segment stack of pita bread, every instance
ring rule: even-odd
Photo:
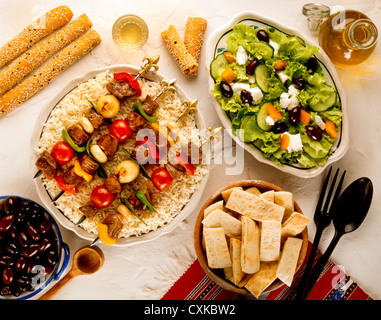
[[[294,209],[294,198],[291,192],[283,191],[267,191],[262,193],[255,187],[251,187],[245,190],[241,187],[235,187],[222,192],[222,200],[214,203],[205,209],[202,222],[203,226],[203,247],[205,251],[209,268],[214,269],[223,269],[225,278],[240,288],[244,287],[257,298],[269,286],[277,279],[290,287],[293,280],[302,246],[303,240],[298,236],[307,225],[310,219]]]

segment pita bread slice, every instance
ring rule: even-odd
[[[261,233],[260,254],[260,261],[273,261],[278,260],[280,255],[281,235],[281,223],[278,221],[262,221]]]
[[[217,202],[216,202],[212,204],[206,208],[204,210],[204,217],[205,217],[211,212],[217,209],[223,210],[224,208],[224,201],[222,200]]]
[[[265,262],[261,263],[261,267],[259,271],[252,276],[246,284],[245,288],[250,292],[258,299],[261,293],[277,278],[276,273],[278,265],[278,261],[274,262]]]
[[[302,245],[303,240],[298,238],[288,237],[284,244],[281,256],[277,270],[276,274],[279,279],[285,284],[290,287],[292,283],[294,276],[298,260]]]
[[[243,190],[243,188],[241,187],[233,187],[235,188],[228,189],[222,192],[221,193],[222,196],[225,202],[227,202],[231,194],[234,190]]]
[[[255,273],[259,270],[260,266],[260,231],[258,226],[256,222],[250,218],[245,216],[241,216],[242,230],[242,237],[241,260],[241,264],[242,270],[246,273],[251,274]]]
[[[282,221],[283,216],[285,208],[276,204],[270,202],[259,197],[244,191],[240,190],[233,190],[226,205],[226,208],[234,211],[249,217],[257,221],[263,221],[267,220]]]
[[[311,220],[310,218],[304,215],[297,212],[293,212],[290,216],[282,225],[281,237],[291,237],[295,236],[303,231],[307,225]]]
[[[206,253],[208,265],[211,268],[224,268],[231,267],[231,262],[230,255],[225,236],[223,228],[204,228],[203,232],[205,240]]]
[[[292,193],[287,191],[278,191],[274,193],[274,202],[279,205],[285,208],[284,216],[283,217],[283,221],[284,221],[295,211],[294,206],[294,198]]]
[[[219,209],[217,209],[210,213],[203,219],[202,224],[207,228],[219,228],[219,227],[223,228],[225,234],[229,237],[240,237],[242,232],[242,225],[240,221],[227,213]]]
[[[241,265],[241,241],[237,239],[233,238],[230,238],[230,253],[232,264],[233,277],[232,282],[236,285],[239,283],[245,274],[242,270]]]
[[[260,197],[261,198],[270,202],[274,203],[275,191],[273,190],[269,190],[271,191],[267,191],[261,194]]]
[[[257,187],[249,187],[251,188],[245,189],[245,193],[246,192],[259,196],[261,193]]]

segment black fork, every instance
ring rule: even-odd
[[[332,215],[335,210],[335,206],[341,190],[345,175],[346,171],[344,171],[338,184],[335,193],[334,192],[336,181],[339,173],[339,169],[337,169],[330,186],[328,193],[327,194],[327,190],[332,170],[332,166],[330,168],[324,182],[317,205],[314,215],[314,220],[316,227],[316,231],[314,239],[309,257],[303,276],[299,284],[299,288],[295,296],[295,300],[301,300],[305,299],[306,293],[306,287],[310,276],[310,272],[313,264],[321,237],[323,232],[331,223],[332,219]],[[333,193],[334,193],[333,199],[331,200]]]

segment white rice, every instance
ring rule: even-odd
[[[112,73],[107,71],[86,82],[81,84],[63,98],[57,106],[53,109],[49,118],[44,127],[39,146],[41,152],[45,150],[50,151],[54,144],[62,139],[61,131],[71,125],[78,122],[81,116],[85,116],[90,111],[91,107],[89,100],[95,104],[100,97],[108,93],[106,85],[112,78]],[[136,218],[127,222],[120,233],[119,237],[138,236],[155,230],[171,221],[189,201],[192,195],[199,187],[203,178],[207,172],[206,165],[198,164],[194,176],[187,174],[181,175],[179,179],[174,180],[170,188],[160,193],[160,198],[154,206],[157,212],[153,214],[147,210],[142,216],[145,224]],[[103,184],[104,180],[96,176],[90,183],[86,183],[79,187],[76,194],[65,193],[56,203],[57,208],[63,212],[68,219],[75,223],[84,215],[78,209],[89,202],[91,191],[97,186]],[[159,120],[175,120],[181,112],[181,101],[176,93],[168,91],[157,100],[159,107],[155,113]],[[133,110],[133,104],[140,100],[144,100],[147,94],[154,98],[161,88],[160,84],[144,79],[138,79],[142,90],[142,96],[138,98],[129,98],[122,103],[118,116],[114,119],[125,118],[128,113]],[[97,234],[97,224],[109,214],[115,212],[120,202],[118,196],[111,206],[99,213],[92,219],[87,219],[80,225],[86,232]],[[182,132],[182,140],[187,141],[199,142],[199,136],[194,117],[189,114],[180,121]],[[126,154],[120,149],[123,147],[130,151],[134,148],[136,139],[132,138],[120,146],[113,159],[107,162],[104,167],[108,174],[114,174],[117,164],[128,159]],[[124,186],[122,195],[126,198],[147,180],[140,174],[135,181]],[[53,198],[60,190],[54,179],[50,180],[43,179],[45,187]],[[93,138],[93,142],[101,135],[109,131],[105,125]]]

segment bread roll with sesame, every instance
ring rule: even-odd
[[[184,37],[184,44],[187,49],[196,60],[199,63],[201,52],[202,47],[206,31],[207,25],[207,20],[203,18],[199,17],[189,17],[187,21],[186,26]]]
[[[18,57],[33,46],[33,45],[70,21],[73,15],[72,11],[66,6],[60,6],[46,13],[26,28],[20,33],[0,48],[0,68],[9,62]]]
[[[94,47],[100,43],[101,39],[97,32],[93,30],[75,41],[63,50],[49,62],[39,70],[38,70],[27,78],[17,86],[6,93],[0,98],[0,117],[12,110],[30,98],[48,84],[63,71],[91,51]]]
[[[173,25],[170,25],[167,30],[163,31],[161,34],[162,38],[166,45],[168,50],[182,71],[186,75],[197,75],[199,66],[196,60],[190,53],[185,46],[183,42],[180,38],[178,33],[176,29]]]
[[[64,47],[69,44],[91,28],[92,24],[86,14],[83,14],[77,19],[56,33],[32,48],[15,60],[3,70],[0,73],[0,95],[1,95],[12,88],[17,84],[23,80],[26,76],[39,67],[51,57]]]

